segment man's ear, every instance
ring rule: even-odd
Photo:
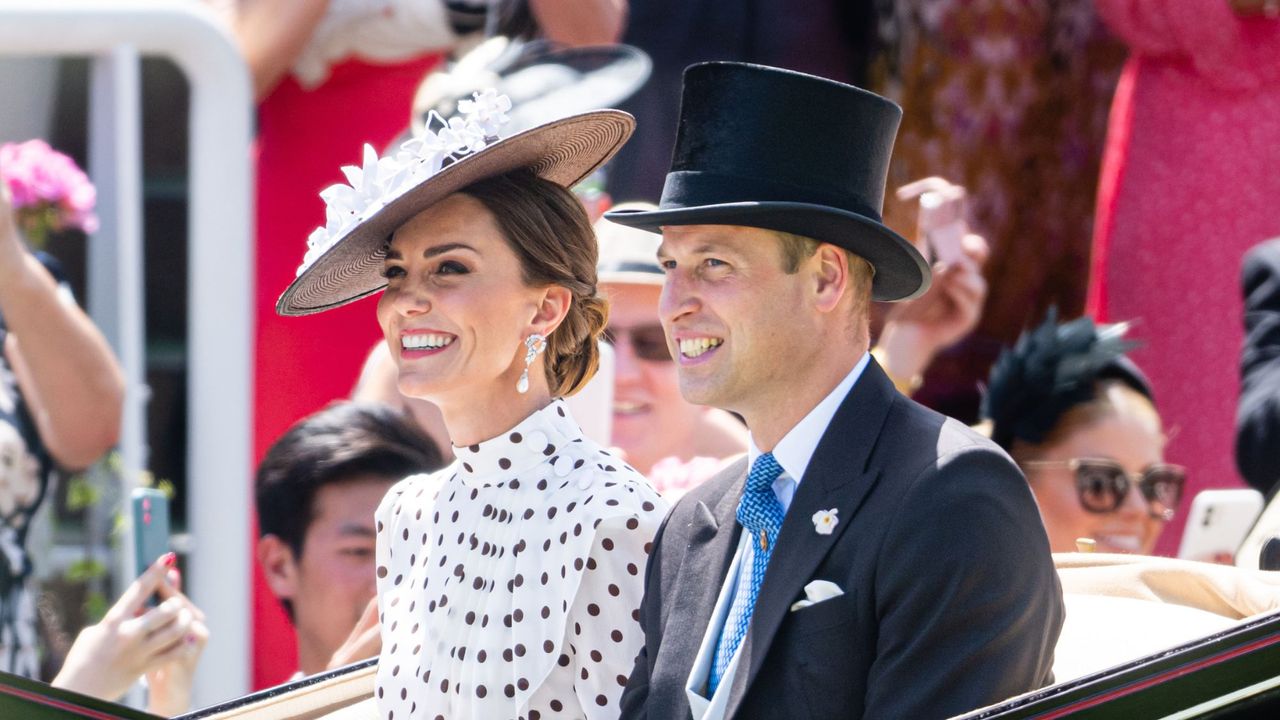
[[[846,251],[831,244],[822,243],[808,261],[809,270],[812,274],[815,305],[821,312],[831,312],[838,307],[842,298],[850,292],[851,278]]]
[[[291,547],[279,537],[272,534],[261,536],[257,544],[257,558],[262,568],[267,583],[274,595],[280,600],[292,600],[298,591],[299,571],[297,560]]]

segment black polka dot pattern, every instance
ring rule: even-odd
[[[379,720],[429,720],[433,718],[562,717],[617,718],[622,690],[643,638],[634,616],[643,594],[644,552],[668,506],[640,475],[582,435],[562,402],[557,401],[491,440],[455,450],[457,462],[434,475],[408,478],[390,491],[378,510],[377,579],[383,638],[376,692]]]

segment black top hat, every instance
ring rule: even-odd
[[[873,298],[882,301],[906,300],[922,294],[931,283],[928,265],[912,244],[882,224],[881,212],[888,165],[902,110],[886,98],[852,86],[802,73],[746,63],[712,62],[686,68],[676,145],[657,211],[615,211],[605,214],[612,222],[658,232],[663,225],[718,224],[748,226],[793,233],[844,247],[868,261],[874,267]]]

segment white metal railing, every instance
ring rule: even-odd
[[[194,701],[196,707],[242,695],[249,690],[251,620],[250,479],[252,471],[252,315],[253,283],[250,154],[252,98],[248,71],[231,38],[203,4],[183,0],[0,0],[0,56],[88,56],[93,58],[90,126],[90,173],[98,189],[102,229],[90,242],[89,309],[121,358],[128,383],[121,449],[128,477],[146,465],[145,416],[146,399],[144,341],[139,56],[158,55],[173,61],[187,76],[191,93],[189,211],[187,515],[193,540],[186,588],[206,614],[212,635],[198,670]]]

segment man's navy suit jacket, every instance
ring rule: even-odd
[[[945,718],[1051,683],[1053,651],[1063,620],[1062,597],[1039,512],[1024,476],[1005,453],[979,434],[900,395],[873,360],[843,401],[819,443],[787,513],[761,589],[730,690],[727,718]],[[743,459],[681,499],[660,528],[650,556],[640,617],[647,638],[622,699],[622,718],[678,719],[691,717],[684,688],[741,534],[735,515],[745,479],[746,463]],[[792,612],[791,605],[805,596],[804,586],[815,578],[834,582],[845,594]],[[814,513],[837,510],[838,523],[829,535],[815,531]]]

